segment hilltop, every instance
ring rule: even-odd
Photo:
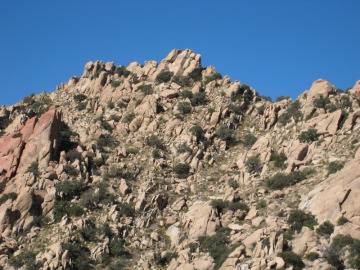
[[[294,101],[284,95],[273,102],[259,94],[254,88],[217,73],[214,67],[202,67],[201,56],[188,50],[174,50],[159,64],[155,61],[132,63],[127,67],[99,61],[86,63],[82,77],[73,77],[50,94],[30,95],[17,104],[0,108],[0,266],[4,269],[206,269],[235,269],[247,265],[249,269],[360,269],[360,213],[359,209],[360,185],[360,81],[344,92],[322,79],[316,81]]]

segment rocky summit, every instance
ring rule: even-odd
[[[344,92],[322,79],[316,81],[293,102],[288,96],[279,96],[275,102],[259,94],[255,89],[216,72],[214,67],[202,67],[201,56],[188,50],[174,50],[159,64],[155,61],[147,61],[144,65],[134,62],[127,67],[99,61],[86,63],[82,77],[73,77],[51,93],[31,94],[15,105],[0,108],[0,269],[111,269],[225,270],[302,269],[360,269],[360,81]]]

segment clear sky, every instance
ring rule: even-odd
[[[294,99],[305,90],[311,87],[312,82],[320,78],[327,80],[338,88],[346,89],[353,86],[360,77],[360,0],[354,0],[292,0],[235,1],[193,0],[171,1],[159,0],[117,1],[73,0],[51,1],[47,0],[25,1],[2,1],[0,12],[0,104],[12,105],[31,93],[52,92],[56,87],[73,76],[81,76],[85,64],[89,61],[101,60],[105,62],[113,61],[117,65],[127,65],[135,60],[142,64],[147,60],[155,60],[159,62],[173,49],[190,49],[202,56],[202,63],[204,67],[211,65],[220,73],[253,87],[262,95],[274,98],[280,95],[288,95]]]

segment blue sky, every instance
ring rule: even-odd
[[[52,92],[59,85],[75,75],[81,76],[85,62],[100,60],[106,62],[113,61],[117,65],[127,65],[134,61],[142,63],[147,60],[155,60],[159,62],[173,49],[191,49],[196,53],[202,55],[203,66],[213,65],[218,72],[255,88],[261,95],[270,96],[274,99],[280,95],[289,95],[294,99],[305,90],[309,89],[313,81],[320,78],[327,80],[338,88],[346,89],[353,86],[360,77],[360,1],[356,0],[331,1],[287,0],[239,1],[188,0],[178,1],[145,0],[139,1],[97,1],[93,0],[61,1],[3,1],[0,11],[0,104],[12,105],[31,93]]]

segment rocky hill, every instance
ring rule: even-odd
[[[360,269],[360,81],[345,92],[320,79],[294,101],[287,97],[279,97],[275,103],[260,95],[251,87],[217,73],[214,67],[201,67],[201,57],[190,50],[173,50],[160,64],[152,60],[142,65],[135,62],[126,67],[98,61],[86,63],[82,78],[73,77],[50,94],[30,95],[16,105],[0,108],[0,266],[4,269],[185,269],[193,270],[222,269]]]

